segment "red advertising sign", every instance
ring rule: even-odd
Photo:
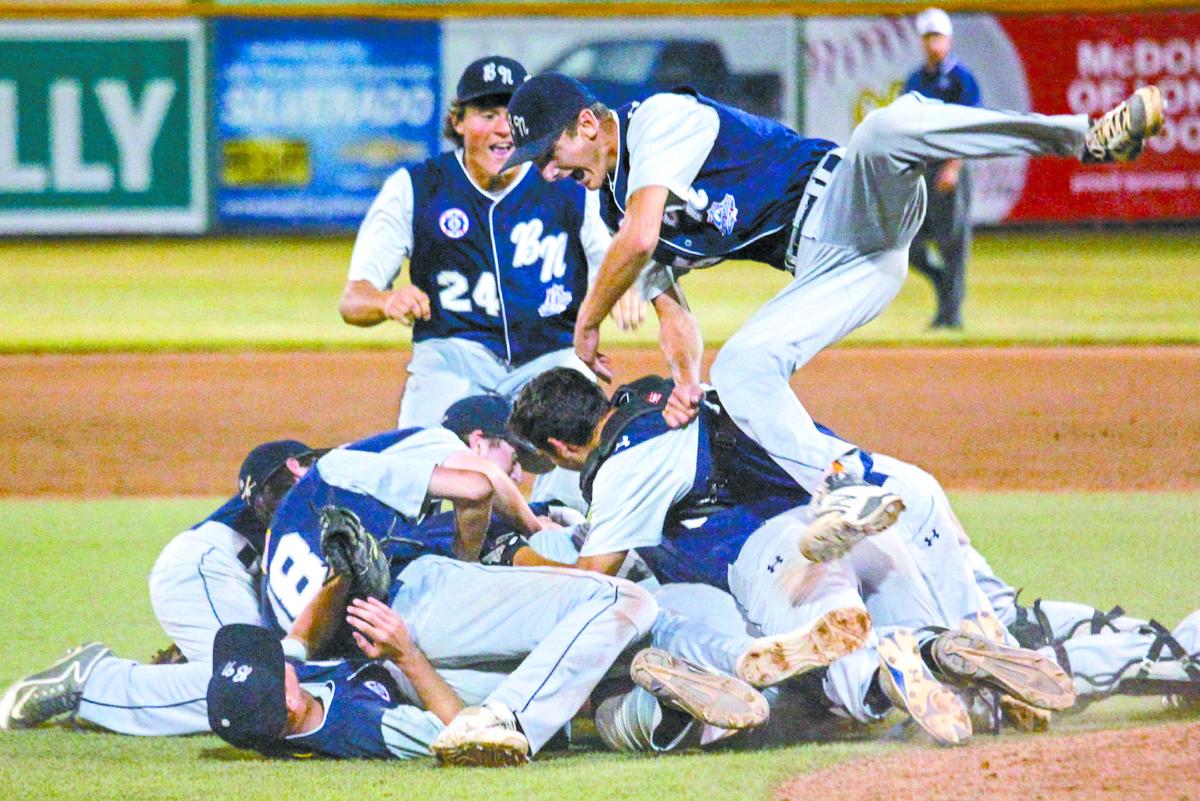
[[[1177,12],[1118,15],[997,17],[1023,62],[1032,110],[1049,114],[1069,113],[1098,115],[1120,102],[1141,84],[1158,84],[1166,106],[1166,125],[1161,135],[1149,141],[1141,158],[1134,163],[1118,165],[1087,165],[1071,159],[1036,159],[1030,163],[1023,192],[1006,219],[1026,221],[1089,219],[1172,219],[1200,217],[1200,13]]]

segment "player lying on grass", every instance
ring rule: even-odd
[[[986,598],[975,585],[954,537],[938,537],[936,528],[948,510],[925,498],[933,478],[911,466],[860,451],[868,480],[886,488],[904,489],[922,499],[895,532],[875,535],[851,550],[864,533],[845,537],[845,529],[813,524],[829,511],[809,502],[808,494],[724,414],[713,392],[692,424],[672,429],[661,414],[672,389],[670,381],[651,377],[617,389],[611,402],[595,385],[566,370],[554,370],[535,378],[520,394],[508,425],[560,465],[582,470],[584,496],[591,501],[589,532],[572,567],[615,573],[635,548],[661,582],[703,582],[731,592],[750,622],[768,635],[810,627],[826,634],[821,645],[830,667],[825,691],[842,707],[862,720],[879,716],[867,699],[881,681],[895,703],[906,708],[943,742],[960,742],[971,730],[963,702],[937,685],[926,664],[933,643],[948,651],[971,650],[970,665],[943,657],[936,666],[943,675],[976,684],[981,676],[1022,702],[1042,708],[1062,708],[1074,701],[1068,678],[1051,661],[1032,652],[1006,647],[978,630],[959,632],[960,623],[992,612]],[[872,622],[882,635],[879,648],[853,653],[864,641]],[[515,563],[546,563],[530,549],[512,553]],[[937,626],[947,635],[913,637],[910,630]],[[927,702],[930,693],[941,699],[936,708]]]
[[[31,725],[77,707],[79,718],[109,730],[136,735],[180,735],[209,730],[203,695],[208,676],[212,639],[220,625],[238,622],[267,626],[260,610],[260,568],[267,523],[254,515],[247,501],[262,497],[263,487],[276,489],[279,482],[294,483],[292,472],[320,455],[302,443],[285,439],[256,447],[242,464],[238,484],[239,492],[209,517],[170,542],[158,557],[150,576],[151,603],[161,624],[191,665],[151,666],[109,655],[103,646],[91,647],[82,658],[89,670],[87,692],[56,696],[55,705],[22,704],[18,710],[30,714]],[[519,481],[520,469],[513,446],[492,435],[497,427],[502,428],[508,405],[482,398],[457,405],[445,421],[451,430],[441,428],[414,438],[413,447],[424,447],[426,453],[462,453],[460,460],[472,453],[492,459]],[[455,526],[444,519],[437,524],[445,534],[440,540],[448,552]],[[12,725],[24,725],[18,714]]]
[[[821,432],[790,388],[789,377],[822,350],[876,317],[898,293],[907,272],[909,247],[925,215],[926,189],[921,169],[930,161],[1025,155],[1058,155],[1096,162],[1132,160],[1164,123],[1159,89],[1145,86],[1098,121],[1083,115],[1044,115],[946,104],[910,92],[865,117],[842,149],[827,140],[807,139],[774,121],[751,115],[687,90],[659,93],[610,111],[576,80],[553,72],[532,78],[515,91],[508,108],[516,150],[506,167],[533,160],[547,181],[570,179],[601,194],[601,214],[615,236],[577,317],[574,338],[576,354],[600,376],[611,372],[599,348],[599,325],[652,258],[667,269],[707,268],[729,258],[760,261],[790,273],[794,279],[722,346],[710,373],[731,419],[846,529],[885,528],[899,515],[902,500],[865,480],[866,467],[856,452]],[[674,413],[685,420],[697,413],[702,401],[699,353],[680,349],[672,366]]]

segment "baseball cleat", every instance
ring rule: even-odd
[[[1026,703],[1008,693],[999,693],[998,698],[1002,719],[1016,730],[1027,733],[1045,732],[1049,729],[1051,721],[1051,712]],[[965,617],[958,626],[962,631],[980,636],[997,643],[1005,643],[1007,638],[1007,630],[999,619],[991,611],[982,610]]]
[[[817,513],[800,540],[800,551],[805,558],[813,562],[827,562],[841,557],[865,537],[882,532],[894,524],[905,507],[900,496],[882,488],[864,482],[852,474],[840,470],[827,477],[824,487],[813,500]]]
[[[830,611],[803,627],[784,634],[756,638],[739,657],[736,667],[736,675],[745,682],[758,687],[774,685],[792,676],[825,666],[859,649],[866,642],[871,626],[870,616],[863,608],[849,607]]]
[[[1067,709],[1075,703],[1076,695],[1072,680],[1054,661],[1034,651],[1007,646],[973,634],[957,630],[951,630],[938,635],[933,642],[931,652],[936,667],[948,680],[965,684],[987,686],[1038,708],[1050,710]]]
[[[430,745],[430,749],[441,766],[508,767],[526,765],[529,761],[529,745],[525,736],[518,730],[515,715],[500,704],[488,703],[482,706],[463,708]]]
[[[1162,99],[1158,87],[1151,85],[1138,88],[1130,97],[1091,123],[1085,137],[1085,146],[1082,160],[1086,163],[1125,162],[1135,160],[1141,152],[1146,139],[1155,135],[1161,130],[1164,120]]]
[[[60,715],[77,711],[84,685],[97,662],[113,652],[98,641],[70,650],[66,656],[43,671],[28,676],[12,685],[0,700],[0,729],[8,730],[34,727]]]
[[[630,668],[630,675],[635,683],[655,696],[659,701],[713,726],[731,730],[751,728],[765,723],[770,714],[767,700],[755,689],[739,679],[707,670],[657,648],[646,648],[635,655]]]
[[[917,724],[941,745],[956,745],[962,743],[972,735],[972,726],[968,711],[962,699],[954,692],[937,681],[921,657],[916,639],[911,631],[902,629],[880,637],[878,652],[880,664],[879,683],[895,707],[908,713]]]

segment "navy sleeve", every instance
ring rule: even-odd
[[[977,82],[973,75],[964,67],[960,65],[962,85],[962,91],[959,103],[966,106],[981,106],[981,97],[979,87]]]

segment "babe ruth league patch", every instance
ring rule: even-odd
[[[452,239],[459,239],[466,235],[469,229],[469,221],[466,215],[461,209],[455,208],[450,208],[443,212],[439,218],[439,226],[442,232],[448,237]]]

